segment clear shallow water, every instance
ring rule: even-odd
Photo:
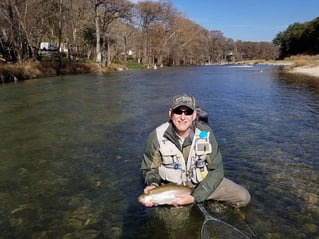
[[[244,209],[236,210],[221,204],[211,202],[204,204],[211,214],[235,226],[255,238],[317,238],[319,233],[319,178],[318,174],[319,132],[319,90],[317,82],[273,73],[268,66],[245,68],[235,68],[224,66],[195,67],[160,69],[156,71],[134,71],[96,75],[68,76],[36,80],[0,86],[0,238],[199,238],[204,217],[196,206],[180,208],[144,208],[135,200],[144,188],[140,172],[140,161],[147,135],[157,125],[167,120],[167,113],[171,96],[185,92],[195,95],[199,105],[207,110],[224,158],[226,176],[247,187],[252,195],[251,205]]]

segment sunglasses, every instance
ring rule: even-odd
[[[194,111],[192,109],[182,110],[179,108],[176,109],[175,110],[174,108],[173,113],[178,115],[182,115],[183,113],[188,116],[193,114]]]

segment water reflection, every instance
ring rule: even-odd
[[[0,89],[0,158],[0,212],[1,238],[186,238],[199,238],[200,229],[204,218],[196,206],[186,207],[182,210],[167,208],[143,208],[136,200],[143,187],[140,171],[140,159],[147,135],[155,127],[166,120],[171,96],[184,92],[192,94],[198,99],[198,104],[207,110],[224,158],[226,176],[248,188],[252,195],[252,202],[248,207],[237,211],[220,204],[210,202],[205,205],[211,214],[239,228],[254,237],[265,238],[310,238],[318,235],[318,226],[319,207],[317,145],[319,138],[319,96],[315,81],[299,80],[273,72],[270,66],[262,66],[239,69],[237,68],[208,66],[198,67],[160,69],[156,71],[133,71],[101,75],[69,76],[58,78],[42,79],[15,84],[3,85]],[[181,222],[169,223],[176,213],[187,214]]]

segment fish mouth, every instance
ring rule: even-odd
[[[139,196],[138,199],[139,202],[143,202],[143,198],[145,198],[143,196]]]

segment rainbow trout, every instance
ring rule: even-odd
[[[179,194],[191,194],[192,190],[190,187],[181,185],[170,184],[166,184],[158,187],[151,190],[146,194],[142,194],[138,197],[138,201],[142,203],[145,203],[150,202],[155,203],[159,205],[169,204],[178,198],[174,195]]]

